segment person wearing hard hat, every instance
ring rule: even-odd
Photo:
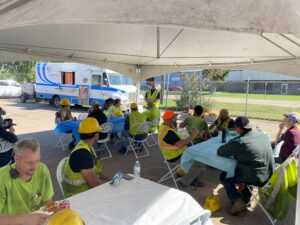
[[[159,126],[158,133],[158,140],[160,149],[164,157],[167,161],[172,163],[178,161],[187,147],[196,136],[198,135],[199,131],[195,128],[187,138],[183,138],[183,137],[177,130],[177,115],[172,111],[166,111],[163,116],[164,123]],[[200,187],[205,185],[200,181],[199,174],[199,169],[197,163],[193,163],[193,165],[190,169],[186,174],[182,169],[177,170],[178,176],[183,176],[177,183],[182,187],[186,187],[190,185],[192,186],[196,186]]]
[[[110,180],[102,174],[102,165],[95,152],[92,145],[98,141],[99,133],[101,129],[96,118],[88,117],[81,122],[78,131],[80,135],[80,141],[72,151],[65,164],[63,167],[63,179],[62,186],[64,197],[69,197],[76,194],[80,193],[89,189],[100,185]]]
[[[121,101],[120,99],[115,99],[114,102],[109,108],[106,113],[107,117],[111,118],[116,117],[122,116]]]
[[[159,121],[160,117],[160,112],[158,108],[154,107],[154,104],[153,103],[149,101],[147,104],[147,109],[144,113],[145,117],[146,115],[146,120],[150,122],[151,122],[158,119]],[[151,132],[155,132],[157,128],[157,125],[152,125],[149,130]]]
[[[148,105],[148,102],[152,102],[154,105],[154,107],[158,108],[160,103],[160,91],[156,89],[155,81],[152,81],[151,84],[151,89],[147,90],[146,94],[145,95],[145,100]]]
[[[124,139],[122,148],[118,151],[121,153],[126,153],[128,144],[128,137],[131,137],[135,139],[136,140],[142,140],[146,138],[148,134],[148,130],[147,132],[139,130],[139,127],[144,123],[146,123],[146,118],[144,114],[139,112],[138,111],[138,107],[137,103],[131,103],[130,106],[131,111],[126,118],[124,127],[124,131],[125,141]]]
[[[57,113],[56,111],[55,118],[55,123],[58,124],[63,121],[72,120],[76,120],[76,117],[73,117],[71,112],[70,109],[70,103],[68,99],[64,98],[65,99],[61,99],[60,104],[61,108]]]

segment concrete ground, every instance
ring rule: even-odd
[[[42,160],[49,168],[52,178],[55,191],[54,199],[63,199],[58,185],[56,181],[55,171],[59,161],[70,153],[68,150],[63,152],[61,149],[55,148],[57,137],[53,134],[54,124],[54,114],[57,109],[46,103],[37,103],[31,102],[22,104],[18,99],[1,99],[0,104],[7,112],[7,118],[12,118],[16,124],[16,134],[21,138],[29,137],[37,139],[40,142],[42,151]],[[210,167],[207,172],[202,178],[205,183],[205,187],[194,190],[190,188],[183,190],[189,193],[203,206],[206,197],[213,193],[219,194],[221,200],[222,206],[221,210],[212,214],[212,220],[215,225],[227,224],[236,225],[240,224],[249,225],[255,224],[266,225],[270,224],[265,216],[260,209],[253,204],[248,211],[237,216],[228,215],[226,211],[229,206],[229,202],[226,195],[223,187],[219,182],[218,178],[221,171]],[[140,161],[142,169],[141,176],[157,182],[164,173],[168,172],[165,166],[159,148],[156,146],[150,149],[150,157],[142,158]],[[114,157],[102,161],[104,168],[104,175],[112,176],[118,171],[122,171],[126,173],[132,173],[132,169],[135,161],[134,155],[131,153],[125,157],[117,152],[119,146],[111,145],[110,148]],[[274,138],[278,127],[278,122],[258,120],[252,120],[252,124],[259,124],[261,129],[270,133]],[[281,224],[294,224],[294,216],[295,208],[293,204],[290,210],[291,215],[289,220]],[[87,108],[71,108],[75,115],[82,112],[86,112]],[[166,185],[173,187],[171,182],[165,182]],[[66,143],[69,141],[66,138]]]

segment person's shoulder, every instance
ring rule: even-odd
[[[49,173],[49,170],[47,166],[42,162],[40,162],[36,170],[38,172],[36,173],[42,174]]]
[[[6,181],[7,180],[5,179],[10,177],[10,173],[9,173],[11,169],[11,166],[9,165],[7,165],[3,167],[0,169],[0,178],[1,176],[0,183],[1,183]]]

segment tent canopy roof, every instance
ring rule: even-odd
[[[299,64],[300,48],[300,27],[298,11],[300,7],[296,0],[288,0],[283,2],[279,0],[269,1],[251,0],[246,2],[242,0],[230,1],[225,4],[221,1],[189,0],[178,1],[174,0],[154,0],[150,1],[132,0],[125,1],[121,0],[110,1],[102,0],[80,0],[76,1],[68,0],[0,0],[0,61],[23,60],[33,60],[70,61],[91,64],[111,69],[129,76],[135,79],[145,79],[151,76],[178,70],[214,68],[260,70],[300,76]]]

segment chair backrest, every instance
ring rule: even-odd
[[[64,193],[62,187],[62,177],[63,169],[64,165],[68,158],[69,157],[66,157],[62,159],[59,163],[56,170],[56,175],[57,181],[59,185],[61,191],[64,197]]]
[[[113,128],[113,124],[109,122],[107,122],[105,123],[100,126],[102,129],[100,133],[105,133],[110,134],[112,132]]]
[[[146,122],[142,122],[144,123],[141,123],[137,126],[136,131],[137,132],[148,133],[149,129],[149,124]]]
[[[284,143],[284,141],[282,141],[278,143],[273,150],[273,155],[274,157],[278,157],[282,146]]]
[[[159,123],[160,119],[158,118],[151,121],[148,121],[149,126],[157,126]]]
[[[186,118],[190,116],[190,114],[186,112],[181,112],[183,113],[179,113],[177,117],[178,120],[180,120],[184,121]]]
[[[211,216],[211,212],[208,210],[204,209],[199,213],[199,217],[195,220],[190,223],[190,225],[205,225],[210,218]]]
[[[80,113],[78,116],[78,120],[83,120],[87,118],[88,116],[88,114],[86,113]]]

